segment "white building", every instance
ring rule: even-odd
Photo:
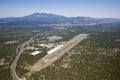
[[[58,45],[58,46],[48,51],[48,54],[51,54],[56,51],[62,47],[64,46],[62,45]]]
[[[36,55],[42,52],[40,51],[35,51],[30,54],[32,55]]]

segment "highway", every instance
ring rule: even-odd
[[[43,69],[50,65],[62,56],[66,53],[81,41],[82,41],[82,40],[87,38],[88,34],[80,34],[76,36],[72,39],[64,44],[64,46],[59,49],[51,54],[46,55],[46,56],[41,59],[36,63],[34,65],[30,66],[30,73],[42,70]]]
[[[13,80],[22,80],[22,79],[18,77],[16,73],[16,69],[17,63],[22,53],[26,50],[25,46],[26,46],[36,37],[40,34],[40,33],[34,36],[34,37],[27,41],[17,47],[16,52],[16,57],[10,67],[11,69],[11,75]]]

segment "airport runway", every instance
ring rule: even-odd
[[[30,71],[31,73],[37,71],[39,71],[45,68],[50,65],[62,56],[66,53],[81,41],[82,41],[82,40],[87,38],[88,34],[83,34],[85,33],[81,34],[80,34],[76,36],[72,39],[64,44],[64,46],[59,49],[51,54],[46,55],[46,56],[41,59],[36,63],[32,66],[30,66]]]
[[[46,56],[41,59],[35,64],[32,66],[30,66],[30,73],[34,72],[35,71],[39,71],[45,68],[50,65],[58,59],[63,55],[66,53],[72,48],[76,45],[81,41],[82,41],[82,40],[87,38],[88,34],[79,34],[79,35],[75,37],[69,41],[64,44],[64,46],[59,49],[51,54],[46,55]],[[10,67],[11,69],[11,75],[13,79],[14,80],[22,80],[22,79],[18,77],[16,73],[16,69],[17,63],[21,55],[25,50],[25,46],[30,43],[33,39],[39,35],[39,34],[35,36],[26,42],[20,45],[19,46],[16,51],[16,57],[14,61],[13,62]]]

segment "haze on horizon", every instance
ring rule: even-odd
[[[12,16],[16,17],[16,16],[18,17],[28,15],[36,12],[43,13],[51,13],[65,16],[69,17],[82,16],[88,16],[96,18],[120,18],[120,0],[0,0],[0,18],[7,17],[12,17]]]

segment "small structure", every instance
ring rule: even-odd
[[[35,48],[35,50],[38,50],[40,48]]]
[[[30,54],[32,55],[36,55],[42,52],[38,51],[35,51]]]
[[[32,47],[29,47],[26,49],[33,50],[35,49],[33,45]]]
[[[43,47],[51,48],[55,46],[55,44],[51,43],[47,44],[43,44],[37,45]]]
[[[46,44],[40,44],[37,46],[46,47]]]

